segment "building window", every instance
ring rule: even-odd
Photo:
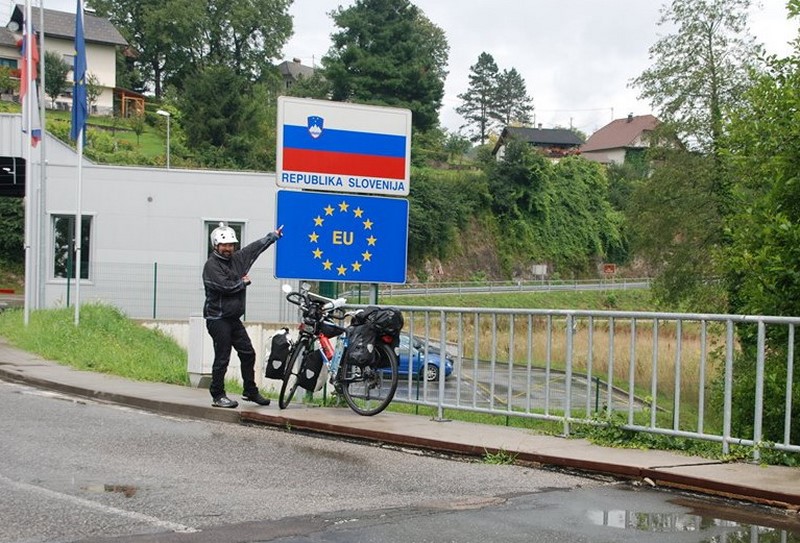
[[[53,215],[53,238],[54,242],[53,277],[58,278],[73,278],[75,265],[75,215]],[[82,216],[81,227],[81,268],[80,278],[89,280],[90,250],[91,228],[92,216]]]
[[[0,66],[3,66],[15,69],[19,66],[16,65],[18,64],[16,59],[10,59],[8,58],[0,57]]]
[[[206,233],[205,238],[207,245],[207,253],[206,257],[209,257],[213,251],[213,247],[211,246],[210,239],[211,232],[218,227],[220,222],[224,222],[235,231],[240,247],[243,237],[243,233],[244,223],[240,222],[233,222],[214,220],[214,221],[205,221],[205,229]]]

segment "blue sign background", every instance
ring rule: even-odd
[[[404,199],[352,195],[341,193],[282,191],[277,193],[277,224],[284,226],[284,237],[275,244],[275,277],[338,282],[404,283],[406,278],[408,229],[408,201]]]

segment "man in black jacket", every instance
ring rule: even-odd
[[[215,353],[210,388],[213,407],[234,408],[239,404],[225,395],[224,382],[232,348],[236,350],[240,360],[243,385],[243,399],[267,406],[271,401],[260,394],[255,381],[255,366],[256,354],[251,341],[241,320],[245,311],[247,287],[250,283],[249,270],[258,257],[282,235],[282,227],[236,252],[235,245],[238,241],[234,230],[221,222],[209,237],[214,250],[203,268],[203,279],[206,297],[203,313],[208,331],[213,340]]]

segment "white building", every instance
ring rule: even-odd
[[[276,182],[274,173],[190,170],[96,165],[84,159],[82,170],[81,211],[84,224],[80,302],[101,301],[112,303],[133,318],[185,319],[202,311],[204,292],[201,277],[202,267],[209,253],[209,233],[221,221],[226,221],[240,232],[240,240],[246,244],[276,229]],[[42,177],[40,165],[42,147],[47,154],[43,190],[43,208],[38,214],[42,227],[34,242],[36,253],[42,255],[37,275],[40,279],[35,306],[49,308],[73,304],[75,299],[74,268],[70,258],[77,207],[77,154],[68,146],[45,132],[45,140],[34,150],[30,162],[35,186]],[[274,248],[270,248],[257,261],[251,273],[252,285],[248,290],[247,320],[277,322],[296,320],[296,310],[287,312],[278,280],[274,276]],[[0,157],[6,165],[16,164],[15,172],[4,170],[0,176],[0,193],[12,183],[21,183],[26,165],[19,114],[0,114]]]
[[[118,48],[126,48],[128,43],[110,21],[87,12],[84,16],[84,27],[87,68],[87,78],[93,76],[102,90],[93,107],[93,112],[100,114],[112,114],[114,105],[114,94],[116,90],[116,54]],[[74,64],[75,46],[75,13],[43,9],[44,51],[58,53],[71,68]],[[0,36],[0,65],[11,65],[20,61],[20,54],[14,43],[21,39],[24,19],[24,6],[18,4],[14,9],[10,20]],[[69,91],[56,99],[55,108],[71,110],[71,84]],[[34,32],[40,33],[40,15],[38,7],[31,7]],[[67,81],[73,81],[73,76],[70,70]],[[48,96],[47,107],[53,106]]]

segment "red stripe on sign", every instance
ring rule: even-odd
[[[388,157],[350,153],[341,153],[321,151],[314,151],[286,148],[283,153],[283,170],[328,174],[395,179],[405,179],[405,158]]]
[[[12,289],[0,289],[0,294],[13,294],[16,292]]]

